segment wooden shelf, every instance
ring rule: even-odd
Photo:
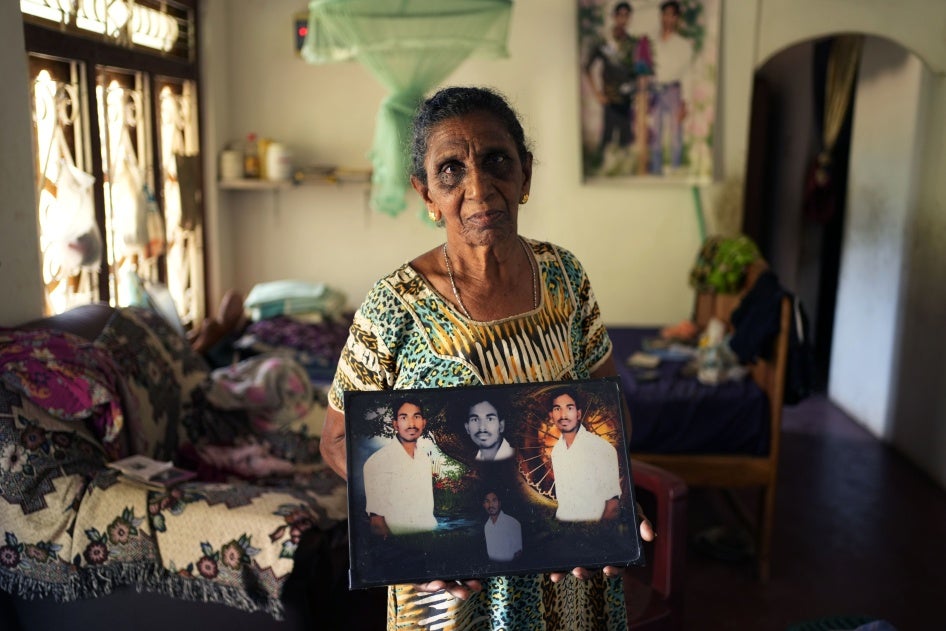
[[[230,190],[274,190],[293,187],[294,185],[292,181],[279,181],[252,179],[239,179],[237,180],[220,180],[218,183],[219,188]]]
[[[343,184],[369,184],[371,180],[371,170],[346,169],[338,168],[338,169],[314,172],[301,172],[297,179],[289,180],[277,180],[245,179],[222,180],[218,181],[218,187],[225,190],[262,191],[274,191],[306,185]]]

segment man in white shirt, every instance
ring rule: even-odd
[[[478,448],[476,461],[497,461],[504,460],[513,456],[515,451],[504,437],[505,425],[505,417],[494,404],[486,400],[482,400],[471,403],[464,424],[465,430]]]
[[[405,398],[395,403],[395,416],[393,422],[396,433],[396,438],[369,457],[363,468],[366,500],[366,511],[369,515],[371,532],[385,539],[391,535],[434,530],[438,524],[433,513],[434,507],[432,469],[430,454],[420,441],[426,427],[426,419],[419,399]]]
[[[665,143],[669,144],[669,166],[676,169],[681,165],[683,142],[682,122],[686,114],[686,106],[683,92],[685,77],[692,63],[693,49],[689,41],[678,32],[681,8],[677,0],[668,0],[660,3],[661,28],[653,43],[654,73],[652,88],[654,93],[653,120],[650,151],[650,172],[656,174],[663,174],[664,150]]]
[[[522,544],[521,525],[517,520],[502,511],[500,499],[494,491],[489,491],[484,494],[483,506],[489,517],[484,526],[484,532],[488,556],[491,561],[506,562],[511,561],[520,556],[522,552]]]
[[[560,430],[561,437],[551,450],[551,457],[557,503],[556,518],[561,521],[595,521],[616,519],[620,514],[619,503],[621,492],[617,453],[615,447],[605,439],[585,429],[581,423],[583,408],[577,389],[568,386],[555,389],[550,396],[550,422]]]
[[[632,143],[634,139],[633,118],[633,101],[637,74],[636,61],[638,38],[630,34],[628,30],[632,17],[633,9],[630,2],[620,0],[611,9],[611,25],[598,36],[592,38],[582,66],[582,76],[594,97],[602,107],[601,114],[602,129],[598,148],[604,161],[600,172],[607,175],[613,175],[612,170],[619,172],[630,168],[629,162]]]

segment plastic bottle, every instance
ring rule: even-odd
[[[243,158],[244,166],[244,177],[256,179],[260,177],[260,157],[256,133],[249,133],[244,148],[244,154]]]
[[[257,139],[257,153],[259,161],[259,173],[258,177],[261,179],[268,179],[267,168],[268,164],[267,161],[268,149],[272,141],[264,137],[262,137]]]

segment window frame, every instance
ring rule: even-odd
[[[193,21],[192,46],[190,59],[138,47],[128,48],[104,39],[100,36],[90,36],[62,29],[57,23],[40,21],[24,15],[23,24],[26,54],[72,61],[84,65],[83,80],[88,110],[84,139],[87,144],[84,154],[91,157],[88,169],[98,183],[103,181],[104,170],[101,162],[102,148],[99,120],[96,113],[98,105],[96,87],[98,69],[108,70],[112,69],[143,73],[147,85],[150,104],[147,123],[156,140],[149,143],[148,163],[150,167],[149,178],[155,184],[153,192],[163,215],[165,206],[160,149],[157,139],[158,119],[160,109],[158,84],[163,80],[193,81],[196,87],[198,104],[201,98],[199,39],[199,0],[176,0],[176,3],[192,11]],[[114,302],[107,255],[104,248],[98,275],[99,301]],[[207,246],[206,230],[201,230],[201,239],[203,287],[201,312],[206,314],[206,307],[209,302]],[[105,238],[106,210],[103,186],[94,186],[95,219]],[[197,120],[200,156],[206,147],[202,107],[198,107]],[[159,263],[159,281],[166,282],[167,265],[162,254]],[[206,208],[202,202],[199,209],[202,224],[206,227]],[[201,175],[200,190],[205,193],[205,184]]]

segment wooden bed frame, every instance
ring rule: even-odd
[[[779,330],[771,360],[758,360],[751,368],[751,377],[767,395],[770,409],[770,440],[768,453],[764,455],[712,454],[666,454],[632,453],[633,458],[668,470],[678,475],[690,486],[729,489],[752,487],[761,487],[757,518],[753,520],[743,503],[735,502],[740,515],[756,533],[757,572],[760,580],[767,581],[770,574],[770,550],[773,526],[784,390],[792,312],[791,298],[782,297]],[[695,322],[701,330],[713,315],[729,324],[731,314],[745,291],[740,295],[715,296],[708,294],[699,294],[696,299]]]

